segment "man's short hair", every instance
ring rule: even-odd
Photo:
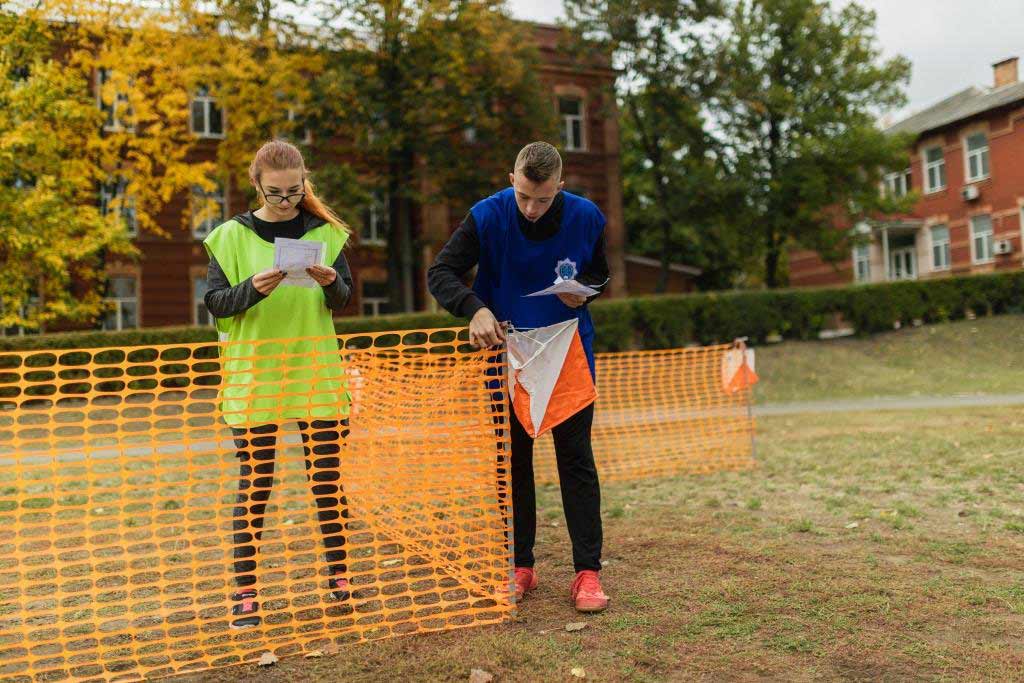
[[[556,148],[550,144],[542,141],[527,144],[518,154],[515,165],[514,170],[520,172],[529,180],[536,183],[544,182],[553,177],[561,179],[562,160]]]

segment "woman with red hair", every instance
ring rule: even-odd
[[[340,452],[347,430],[349,400],[338,352],[332,316],[349,302],[353,280],[342,249],[350,233],[344,222],[316,196],[300,151],[288,142],[274,140],[260,147],[248,172],[261,207],[233,217],[212,231],[203,243],[209,256],[207,305],[228,345],[224,349],[224,384],[221,391],[221,407],[225,422],[231,426],[240,463],[239,492],[233,514],[234,600],[232,628],[245,628],[260,625],[257,578],[257,556],[266,507],[273,486],[276,445],[282,421],[296,420],[301,434],[307,475],[317,507],[317,514],[327,553],[328,588],[334,600],[348,600],[342,515],[345,503],[340,486]],[[287,274],[274,267],[275,240],[281,238],[320,242],[324,261],[305,270],[318,287],[282,285]]]

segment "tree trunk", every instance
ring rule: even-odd
[[[663,220],[662,231],[663,244],[661,256],[661,266],[655,290],[656,293],[665,293],[668,289],[671,259],[671,222],[667,217]]]
[[[767,245],[765,259],[765,284],[768,289],[776,289],[779,285],[779,266],[781,258],[781,252],[780,247],[776,244],[774,239],[770,237]]]

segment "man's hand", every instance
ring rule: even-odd
[[[337,273],[332,267],[318,265],[306,268],[306,272],[321,286],[327,286],[333,283],[337,277]]]
[[[255,288],[259,293],[265,296],[269,295],[283,280],[286,274],[278,269],[271,269],[259,273],[254,276],[252,281]]]
[[[486,308],[480,308],[470,321],[470,343],[479,348],[489,348],[504,343],[506,339],[504,330],[491,311]]]
[[[587,300],[585,297],[579,295],[563,293],[556,294],[562,302],[567,306],[571,308],[577,308],[585,304]]]

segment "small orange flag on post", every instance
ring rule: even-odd
[[[759,377],[754,370],[755,360],[753,349],[748,349],[743,339],[738,339],[733,342],[733,347],[724,354],[722,362],[722,377],[723,389],[728,393],[736,393],[751,387],[759,381]]]

